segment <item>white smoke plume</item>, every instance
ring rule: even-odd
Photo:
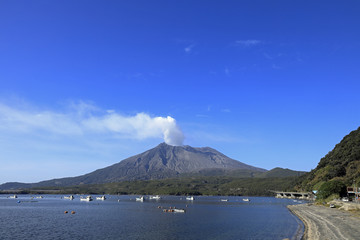
[[[104,116],[98,117],[93,117],[85,120],[83,123],[87,128],[96,131],[107,131],[111,132],[118,133],[126,137],[133,138],[141,139],[154,138],[162,137],[167,144],[172,145],[182,145],[184,140],[184,136],[182,132],[176,123],[176,120],[170,116],[166,117],[151,117],[147,114],[143,113],[139,113],[134,116],[125,116],[112,112]]]
[[[171,117],[152,117],[145,113],[139,113],[133,116],[128,116],[117,113],[113,110],[109,111],[104,111],[92,105],[83,103],[72,105],[71,109],[64,112],[58,111],[49,111],[33,110],[17,108],[1,103],[0,104],[0,132],[25,132],[29,133],[34,132],[50,133],[56,135],[65,135],[70,136],[79,135],[108,134],[122,138],[137,139],[162,138],[167,144],[174,145],[182,145],[184,140],[184,136],[175,119]]]

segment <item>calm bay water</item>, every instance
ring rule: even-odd
[[[241,197],[226,197],[229,202],[220,202],[224,197],[195,197],[195,201],[186,201],[185,197],[173,196],[164,196],[160,201],[148,200],[141,202],[135,202],[135,196],[108,196],[106,201],[80,202],[78,195],[74,200],[61,199],[60,195],[44,195],[43,199],[30,199],[31,195],[18,195],[18,199],[10,199],[5,195],[0,195],[0,239],[134,239],[162,239],[166,240],[177,239],[282,239],[286,238],[295,239],[300,239],[304,228],[300,220],[290,213],[286,206],[290,204],[296,204],[293,200],[261,197],[249,197],[250,202],[244,202]],[[165,213],[157,206],[184,208],[187,213]],[[76,214],[69,214],[74,210]],[[69,211],[68,215],[63,213]]]

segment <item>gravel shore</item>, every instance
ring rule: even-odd
[[[304,222],[305,228],[304,239],[315,240],[319,239],[323,240],[356,239],[360,239],[360,218],[355,216],[349,212],[337,209],[321,206],[310,204],[302,204],[298,205],[291,205],[287,207]]]

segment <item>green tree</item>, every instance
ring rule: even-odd
[[[320,187],[317,194],[317,198],[320,199],[325,199],[331,195],[333,194],[337,194],[340,196],[344,196],[346,193],[346,185],[342,182],[338,180],[331,180],[333,181],[326,182],[320,186]]]

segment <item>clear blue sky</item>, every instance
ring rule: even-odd
[[[195,147],[210,146],[230,157],[248,164],[268,169],[279,167],[308,171],[315,168],[321,157],[330,151],[349,132],[358,128],[360,124],[360,1],[228,1],[168,1],[88,1],[8,1],[0,0],[0,183],[11,181],[33,182],[53,178],[80,175],[114,163],[155,146],[164,141],[175,144],[181,143]]]

